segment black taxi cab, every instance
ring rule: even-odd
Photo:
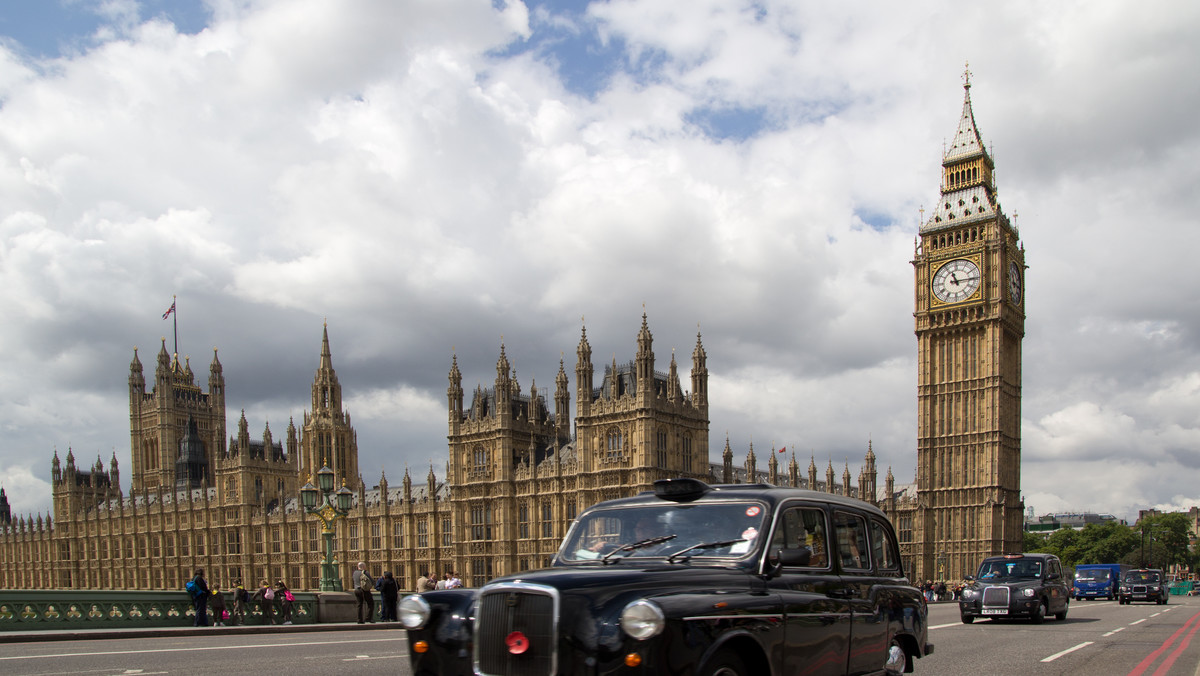
[[[1160,605],[1169,603],[1169,589],[1166,577],[1161,569],[1133,569],[1126,572],[1120,583],[1118,595],[1120,604],[1129,604],[1135,601],[1152,601]]]
[[[654,490],[590,507],[572,524],[549,568],[498,578],[481,588],[425,592],[404,597],[399,605],[399,619],[407,631],[412,672],[417,676],[467,674],[519,676],[651,674],[745,676],[752,674],[896,674],[913,670],[914,660],[934,651],[927,639],[927,605],[905,576],[893,527],[881,511],[865,502],[824,493],[759,484],[711,485],[691,478],[655,481]]]
[[[1026,618],[1036,624],[1041,623],[1047,615],[1053,614],[1057,620],[1065,620],[1068,612],[1071,592],[1057,556],[1041,553],[1030,553],[987,557],[980,565],[977,576],[967,578],[968,584],[963,587],[959,603],[962,623],[972,623],[976,617],[993,618]]]

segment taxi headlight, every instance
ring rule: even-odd
[[[1026,588],[1022,590],[1022,595],[1026,597],[1031,597],[1035,596],[1035,590],[1032,588]]]
[[[639,599],[628,604],[622,611],[620,617],[620,626],[625,633],[638,640],[646,640],[659,634],[665,626],[665,617],[661,609],[655,604],[649,601]]]
[[[423,628],[431,615],[431,608],[428,602],[419,595],[407,595],[398,603],[398,620],[405,629],[414,630]]]
[[[966,600],[971,600],[977,598],[981,593],[977,590],[968,588],[964,588],[962,592],[962,598]]]

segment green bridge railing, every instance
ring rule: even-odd
[[[194,619],[194,608],[185,591],[0,590],[0,631],[29,630],[63,630],[101,628],[134,628],[190,626]],[[317,594],[310,592],[293,592],[296,599],[292,605],[292,624],[311,624],[317,622]],[[267,624],[257,602],[247,603],[245,624]],[[274,602],[275,623],[281,622],[279,601]],[[226,606],[232,616],[234,605],[226,593]],[[209,610],[209,625],[214,621],[210,599]],[[225,623],[232,624],[232,618]]]

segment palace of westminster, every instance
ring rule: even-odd
[[[336,522],[336,559],[343,580],[360,559],[374,571],[391,570],[405,590],[423,572],[457,571],[468,585],[547,563],[577,513],[598,501],[635,494],[659,478],[689,476],[716,483],[756,481],[854,496],[882,507],[897,528],[908,575],[912,579],[959,579],[988,554],[1021,551],[1023,507],[1020,496],[1021,345],[1024,333],[1024,248],[996,197],[992,160],[975,125],[968,78],[960,121],[944,153],[940,203],[921,224],[914,255],[918,425],[916,483],[896,487],[890,468],[880,488],[870,442],[855,483],[847,463],[838,479],[831,461],[820,477],[814,457],[802,473],[793,454],[784,468],[773,450],[763,470],[752,448],[737,465],[727,438],[720,463],[709,463],[708,358],[698,333],[686,390],[673,355],[666,373],[656,369],[651,333],[644,313],[632,361],[607,364],[596,374],[585,326],[576,350],[573,421],[568,377],[561,359],[552,396],[533,387],[524,394],[501,346],[494,383],[465,395],[456,356],[451,361],[447,394],[449,458],[444,476],[413,480],[406,469],[398,487],[381,476],[376,487],[365,486],[360,474],[356,434],[333,366],[327,326],[311,391],[311,408],[277,440],[267,425],[260,439],[252,439],[244,413],[227,436],[225,378],[215,350],[204,392],[188,362],[168,353],[164,339],[149,387],[136,348],[129,373],[131,463],[129,493],[122,492],[116,454],[107,465],[78,466],[72,451],[52,459],[53,517],[14,517],[0,488],[0,589],[180,589],[198,566],[223,587],[233,580],[284,579],[295,589],[316,589],[323,555],[320,521],[300,506],[299,489],[324,465],[355,497],[349,516]]]

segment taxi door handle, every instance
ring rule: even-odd
[[[831,589],[827,594],[829,597],[842,599],[846,598],[850,598],[854,596],[853,590],[844,587],[842,588]]]

